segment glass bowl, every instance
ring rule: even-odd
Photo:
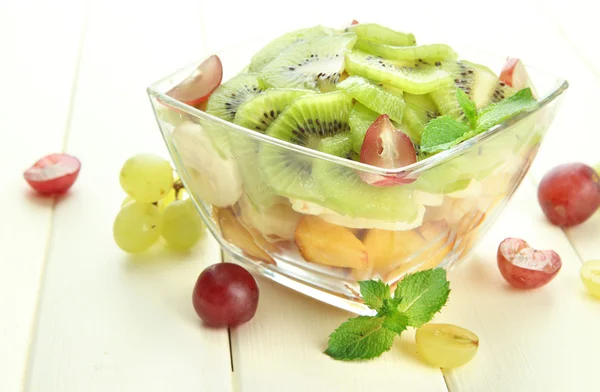
[[[178,172],[205,223],[229,258],[277,282],[322,301],[358,314],[371,314],[370,310],[362,303],[357,281],[379,278],[393,287],[405,274],[434,267],[453,268],[465,260],[477,242],[495,221],[525,176],[556,113],[569,83],[531,67],[527,69],[537,91],[538,106],[446,151],[402,168],[393,170],[381,169],[300,146],[240,127],[170,98],[164,93],[187,77],[198,66],[198,61],[149,86],[148,92],[159,127]],[[224,67],[224,81],[241,71],[258,48],[250,44],[218,53]],[[374,187],[359,180],[358,172],[389,176],[402,176],[414,182],[390,187]],[[464,48],[459,51],[462,58],[500,70],[506,58]]]

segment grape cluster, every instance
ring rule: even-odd
[[[204,231],[204,226],[190,198],[185,198],[185,191],[180,180],[174,178],[173,171],[169,162],[161,157],[153,154],[138,154],[128,159],[124,164],[120,173],[120,182],[121,186],[128,196],[123,202],[113,224],[113,234],[116,244],[123,250],[129,253],[139,253],[148,249],[158,241],[161,235],[168,247],[178,251],[184,251],[194,246],[198,241]]]

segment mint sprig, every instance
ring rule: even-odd
[[[523,112],[535,108],[538,103],[533,96],[530,88],[526,88],[499,102],[488,105],[479,110],[464,91],[457,89],[456,97],[468,123],[463,123],[449,116],[440,116],[428,122],[424,129],[421,140],[420,153],[424,156],[435,154],[444,151],[489,129]]]
[[[475,104],[462,89],[457,89],[456,96],[458,102],[462,109],[469,124],[472,128],[476,128],[477,118],[477,108]]]
[[[436,268],[407,275],[398,285],[392,298],[390,286],[380,281],[371,280],[359,282],[361,294],[367,306],[378,313],[374,316],[361,316],[350,319],[339,326],[330,336],[325,354],[335,359],[348,361],[372,359],[391,349],[395,335],[399,335],[409,327],[418,327],[431,320],[436,313],[440,311],[447,301],[450,290],[444,269]]]

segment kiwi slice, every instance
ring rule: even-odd
[[[412,46],[416,45],[416,41],[415,36],[411,33],[407,33],[399,32],[377,24],[368,24],[358,24],[350,26],[346,30],[356,33],[359,39],[384,44],[398,46]]]
[[[321,37],[294,45],[287,49],[261,70],[260,77],[267,85],[274,87],[302,88],[326,92],[334,89],[344,69],[344,55],[354,44],[357,36],[351,32],[337,35]]]
[[[265,92],[254,97],[239,107],[235,116],[234,121],[236,124],[258,132],[264,133],[268,127],[277,117],[292,101],[301,96],[315,93],[311,90],[283,88],[279,89],[267,89]]]
[[[436,61],[451,58],[456,58],[457,54],[450,46],[443,44],[433,44],[417,46],[397,46],[387,45],[359,39],[354,48],[368,53],[388,59],[404,61],[415,61],[415,67],[429,64],[428,62]]]
[[[451,80],[449,73],[439,67],[429,64],[423,64],[416,68],[414,62],[407,62],[392,60],[388,60],[358,50],[354,50],[346,54],[346,71],[351,75],[359,75],[379,83],[388,84],[401,90],[413,94],[426,94],[448,84]]]
[[[365,135],[368,129],[377,118],[380,115],[367,107],[359,103],[356,103],[353,108],[349,116],[350,135],[354,151],[358,154],[360,154]]]
[[[409,185],[403,185],[391,187],[377,187],[369,185],[361,180],[355,169],[324,160],[318,160],[313,163],[313,175],[320,187],[327,201],[327,207],[340,214],[355,218],[361,218],[392,222],[412,222],[418,219],[422,206],[415,199],[412,194],[413,190]],[[322,139],[318,147],[319,151],[346,158],[350,155],[353,145],[351,134],[345,133]]]
[[[206,112],[210,114],[230,122],[233,122],[235,116],[239,106],[250,99],[259,94],[266,88],[259,80],[256,74],[249,73],[247,74],[239,74],[217,88],[211,95],[208,101]]]
[[[292,102],[268,128],[266,134],[276,138],[310,148],[315,149],[322,138],[349,131],[348,120],[349,114],[352,108],[352,98],[340,90],[335,92],[301,96]],[[291,198],[317,202],[323,202],[323,196],[312,175],[312,166],[317,159],[301,153],[266,143],[261,144],[259,154],[259,166],[269,187],[277,194]]]
[[[359,102],[374,111],[380,114],[387,114],[393,121],[401,122],[405,106],[405,103],[401,93],[396,90],[389,90],[382,86],[375,84],[360,76],[352,76],[339,83],[338,88],[343,90]]]
[[[276,195],[268,186],[258,168],[258,152],[262,141],[240,134],[231,134],[230,143],[239,166],[245,192],[251,204],[259,210],[266,209],[282,201],[280,196]],[[234,120],[236,124],[258,132],[264,133],[269,125],[297,98],[303,95],[314,94],[312,90],[288,89],[268,89],[263,93],[256,96],[239,107]]]
[[[315,38],[333,34],[333,30],[319,25],[313,27],[296,30],[285,34],[271,41],[252,57],[249,69],[252,72],[259,72],[262,68],[273,60],[286,49],[291,46],[302,42],[309,41]]]
[[[461,120],[465,116],[456,98],[456,90],[461,89],[466,93],[479,109],[492,102],[497,102],[513,94],[513,89],[501,82],[493,71],[486,67],[481,65],[468,62],[464,61],[442,63],[436,62],[437,66],[446,70],[452,75],[453,82],[446,85],[434,91],[430,94],[440,113],[444,115],[448,115]]]
[[[404,94],[404,99],[406,103],[406,106],[403,118],[403,123],[405,126],[405,130],[408,135],[415,143],[420,144],[421,140],[421,136],[427,123],[440,115],[435,104],[429,95],[415,95],[406,93],[408,94]]]

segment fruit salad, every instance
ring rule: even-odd
[[[213,222],[216,235],[235,252],[257,264],[291,278],[349,297],[358,297],[356,281],[378,278],[393,286],[405,273],[451,264],[464,257],[522,180],[548,124],[540,124],[538,94],[521,60],[510,58],[496,72],[484,65],[464,59],[450,46],[442,43],[418,44],[414,35],[375,24],[356,23],[341,29],[315,26],[283,34],[253,54],[242,71],[224,79],[223,68],[229,64],[214,54],[182,81],[153,102],[163,134],[188,191]]]

